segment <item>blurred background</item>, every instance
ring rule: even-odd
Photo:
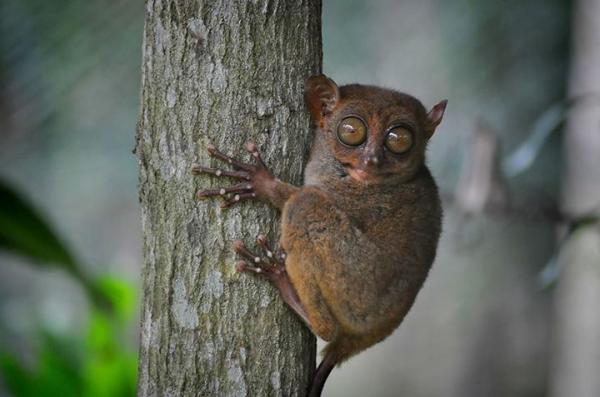
[[[436,263],[411,313],[392,337],[334,370],[325,390],[327,396],[600,396],[600,265],[600,239],[597,216],[600,203],[600,102],[597,97],[600,86],[600,0],[398,1],[323,0],[324,72],[341,84],[359,82],[386,86],[413,94],[429,106],[447,97],[449,104],[444,121],[431,141],[428,161],[444,195],[444,232]],[[137,162],[132,152],[139,107],[141,50],[144,10],[143,1],[3,0],[0,4],[0,395],[29,396],[57,395],[134,396],[142,238],[137,196]]]

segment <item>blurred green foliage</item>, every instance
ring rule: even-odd
[[[136,291],[131,285],[119,279],[108,277],[91,280],[85,276],[80,265],[52,228],[28,202],[6,184],[0,181],[0,249],[7,250],[27,258],[40,267],[59,267],[79,283],[90,299],[91,307],[87,329],[83,335],[56,335],[45,329],[38,330],[36,343],[39,347],[37,362],[33,368],[28,368],[5,346],[0,346],[0,375],[8,391],[16,397],[73,396],[105,397],[112,396],[131,396],[135,395],[137,363],[137,357],[124,338],[124,333],[134,316],[136,301]]]
[[[51,229],[34,209],[4,183],[0,182],[0,248],[10,250],[35,260],[43,266],[47,264],[60,266],[70,273],[76,274],[78,270],[76,263],[70,253]]]

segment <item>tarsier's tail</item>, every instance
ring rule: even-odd
[[[324,387],[324,385],[330,373],[337,363],[330,358],[332,357],[325,356],[318,367],[315,373],[308,396],[309,397],[320,397]]]
[[[308,397],[320,397],[326,381],[330,373],[335,366],[341,363],[368,346],[365,339],[342,334],[338,336],[325,347],[324,352],[324,357],[317,369],[309,392]]]

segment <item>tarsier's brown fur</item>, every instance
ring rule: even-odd
[[[324,351],[324,359],[316,374],[310,395],[318,396],[329,373],[334,366],[387,337],[401,322],[411,307],[432,265],[440,233],[442,212],[436,185],[424,162],[427,142],[442,119],[446,104],[443,100],[429,112],[414,97],[394,91],[372,86],[350,85],[339,87],[325,75],[309,77],[306,84],[305,99],[316,126],[316,131],[309,162],[305,171],[305,185],[299,188],[274,179],[263,164],[254,145],[249,145],[249,150],[258,160],[257,167],[237,163],[241,173],[239,177],[250,182],[245,186],[237,184],[226,204],[231,205],[243,198],[257,197],[267,200],[282,210],[282,233],[280,244],[286,255],[272,267],[262,266],[261,261],[240,242],[236,242],[236,250],[256,263],[241,262],[239,268],[263,275],[278,287],[284,299],[303,319],[316,335],[329,342]],[[349,116],[359,116],[367,126],[367,137],[362,145],[351,147],[340,142],[335,132],[341,120]],[[399,155],[385,149],[383,142],[391,127],[399,123],[412,131],[413,145],[407,153]],[[215,173],[215,169],[196,166],[196,172]],[[200,197],[216,195],[216,191],[202,191]],[[220,159],[230,159],[211,147]],[[258,244],[268,247],[262,236]]]

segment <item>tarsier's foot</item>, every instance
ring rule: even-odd
[[[260,234],[255,242],[262,248],[265,254],[266,259],[250,251],[241,240],[236,240],[233,244],[234,249],[240,256],[245,257],[248,261],[242,260],[237,263],[236,269],[240,272],[247,271],[264,277],[276,284],[283,277],[287,277],[285,267],[285,253],[281,252],[277,253],[272,250],[269,245],[266,236]]]
[[[208,145],[207,149],[210,155],[218,159],[231,165],[234,169],[233,171],[207,167],[196,164],[193,165],[191,170],[194,175],[209,174],[219,177],[230,177],[242,181],[234,186],[203,190],[197,192],[197,198],[203,198],[217,196],[224,196],[224,201],[221,205],[222,208],[227,208],[243,200],[259,197],[261,188],[266,183],[274,179],[272,175],[264,164],[255,144],[250,142],[246,144],[246,148],[255,160],[255,164],[247,164],[239,161],[222,153],[213,145]]]
[[[262,248],[265,253],[266,259],[260,256],[255,254],[247,248],[243,242],[239,240],[235,241],[233,245],[235,251],[241,256],[247,259],[238,262],[236,268],[240,272],[249,272],[264,277],[274,285],[279,291],[282,298],[295,313],[310,327],[310,323],[306,312],[300,301],[296,291],[290,281],[285,268],[285,263],[286,255],[282,250],[278,253],[274,252],[270,247],[264,235],[259,235],[257,239],[257,244]]]

